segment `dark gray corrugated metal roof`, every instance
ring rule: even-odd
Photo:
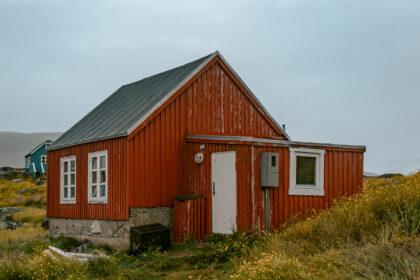
[[[184,65],[161,73],[130,84],[125,85],[120,88],[95,108],[54,142],[47,150],[52,150],[74,145],[119,137],[126,136],[129,129],[146,114],[172,90],[176,87],[196,69],[213,54],[204,57]]]

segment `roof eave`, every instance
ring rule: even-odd
[[[49,140],[46,140],[41,143],[32,150],[27,155],[26,153],[25,158],[32,155],[34,153],[40,148],[44,145],[48,143],[53,143],[53,141],[48,139]]]
[[[121,133],[123,134],[118,134],[110,136],[102,137],[94,139],[82,141],[72,142],[72,143],[56,146],[56,147],[52,145],[48,147],[46,151],[48,152],[61,149],[75,146],[79,145],[92,143],[100,141],[108,140],[118,138],[125,137],[128,135],[125,133]]]
[[[258,138],[250,136],[223,135],[196,134],[190,134],[185,136],[185,139],[197,140],[212,141],[226,141],[247,142],[269,144],[275,144],[280,145],[285,147],[306,146],[315,147],[334,148],[353,149],[357,150],[366,151],[366,146],[360,145],[335,144],[329,143],[304,142],[298,141],[289,141],[281,140],[266,138]]]

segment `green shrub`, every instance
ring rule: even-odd
[[[203,248],[196,254],[187,258],[190,264],[202,264],[207,265],[210,263],[223,263],[228,262],[230,258],[235,257],[242,257],[247,255],[253,247],[263,244],[263,240],[258,234],[254,233],[238,233],[238,232],[231,235],[217,235],[215,234],[208,237],[204,240]]]
[[[65,251],[71,251],[81,245],[81,242],[74,238],[70,237],[58,237],[56,238],[51,238],[51,245],[55,247],[59,248]]]

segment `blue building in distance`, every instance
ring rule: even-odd
[[[48,140],[46,140],[40,144],[25,156],[25,169],[26,173],[28,173],[32,174],[35,178],[40,175],[46,174],[47,170],[47,155],[46,151],[47,147],[54,141]]]

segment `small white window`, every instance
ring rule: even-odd
[[[46,164],[47,163],[46,159],[46,155],[41,155],[41,164]]]
[[[324,196],[324,158],[325,150],[298,148],[290,148],[290,178],[289,195]]]
[[[107,203],[108,191],[108,167],[107,150],[93,153],[89,153],[88,160],[88,203]]]
[[[28,155],[25,159],[25,168],[28,169],[30,168],[31,162],[31,157],[29,156]]]
[[[61,204],[76,204],[76,156],[71,156],[62,158],[60,163],[61,167],[60,192],[60,200]]]

